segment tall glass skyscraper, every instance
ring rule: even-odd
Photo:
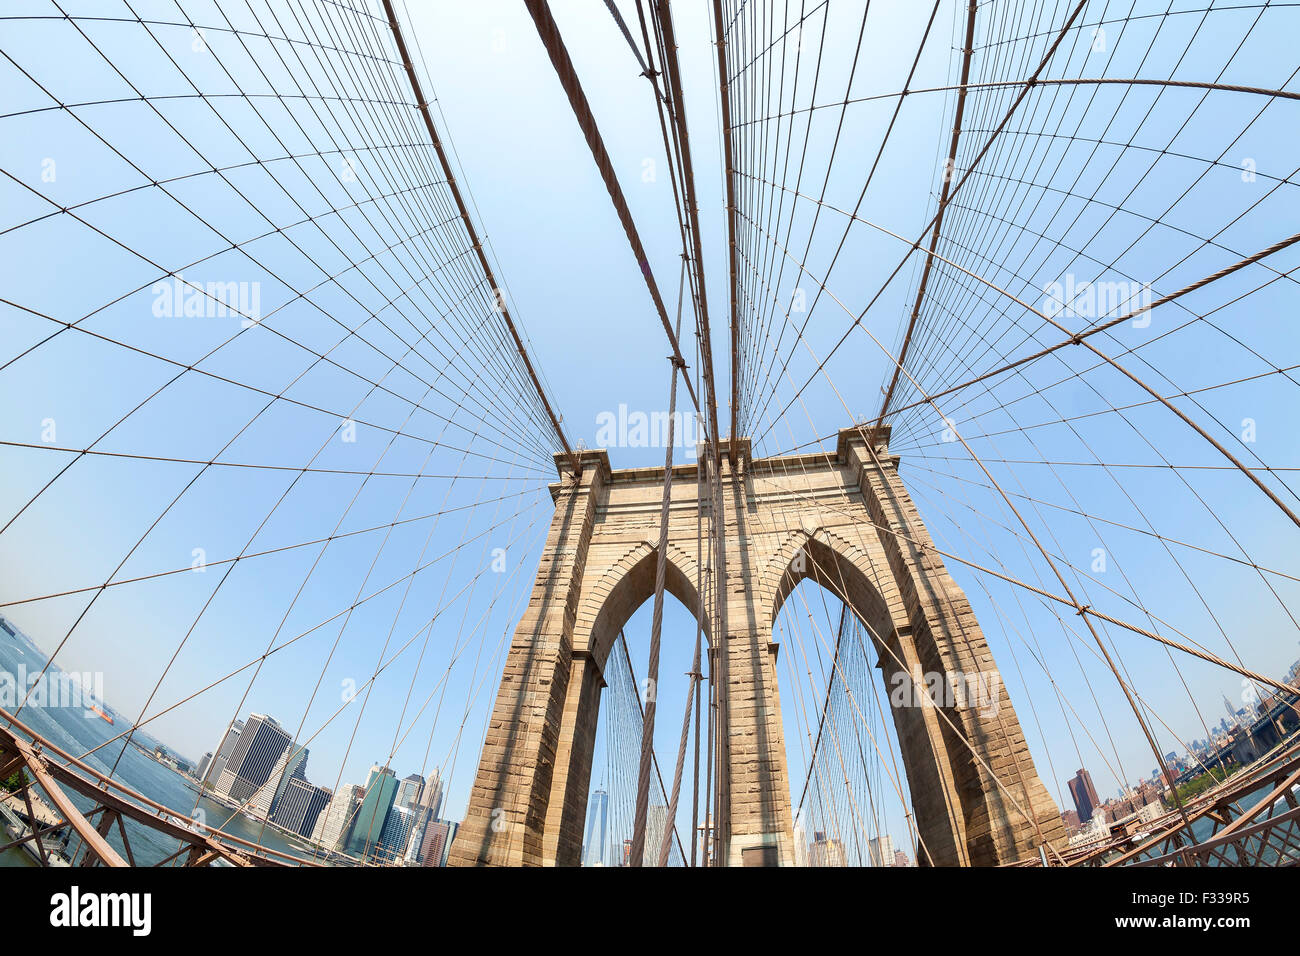
[[[413,809],[394,804],[389,812],[379,839],[379,844],[374,854],[380,861],[388,863],[398,863],[403,859],[416,817]]]
[[[590,797],[587,827],[583,845],[583,866],[602,866],[610,864],[607,858],[609,795],[604,789],[597,789]]]
[[[411,835],[418,822],[419,798],[424,787],[424,778],[417,774],[412,774],[398,782],[392,805],[379,838],[380,852],[384,861],[400,862],[406,853]]]
[[[347,852],[351,855],[363,857],[374,854],[383,833],[383,829],[397,793],[398,782],[392,770],[376,765],[371,768],[366,787],[366,795],[358,813],[347,844]]]

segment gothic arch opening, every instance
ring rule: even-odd
[[[635,612],[653,598],[658,560],[655,548],[646,541],[631,550],[613,570],[594,583],[584,596],[575,630],[575,647],[585,647],[599,665],[603,666],[615,641]],[[671,548],[665,570],[665,593],[675,598],[688,613],[702,621],[704,641],[708,645],[711,634],[707,611],[701,610],[695,577],[695,561]]]
[[[931,862],[917,833],[897,731],[891,712],[891,686],[885,683],[877,634],[890,632],[895,626],[888,603],[869,574],[870,562],[860,551],[820,529],[792,534],[769,564],[769,580],[774,581],[770,617],[773,643],[780,647],[779,673],[793,815],[795,864],[806,866],[894,866],[900,853],[907,864]]]
[[[970,704],[969,694],[992,694],[994,705],[1001,705],[1002,687],[966,687],[963,674],[954,671],[929,633],[916,634],[887,568],[879,568],[859,549],[823,529],[792,534],[769,563],[769,579],[774,581],[770,618],[775,632],[791,597],[815,584],[823,588],[855,619],[837,624],[836,631],[852,637],[835,676],[842,684],[853,670],[857,694],[883,702],[881,728],[889,731],[887,739],[869,741],[880,758],[888,743],[896,746],[899,756],[888,784],[906,794],[905,808],[916,838],[910,847],[919,865],[966,865],[997,857],[999,844],[1014,841],[1012,820],[1024,814],[1004,805],[1009,797],[998,791],[1015,778],[1008,773],[997,783],[974,753],[959,707]],[[849,833],[858,843],[854,854],[841,834],[819,850],[829,862],[838,854],[864,864],[863,853],[885,866],[885,843],[873,843],[873,837]],[[820,691],[824,708],[832,707],[833,695],[828,687],[838,648],[832,644]],[[859,757],[842,753],[843,741],[826,739],[839,775]],[[797,813],[805,781],[792,773],[792,806]],[[1005,732],[996,728],[976,744],[1005,743]],[[862,705],[852,701],[852,717],[860,723],[871,720]],[[847,786],[841,786],[837,799],[854,800]],[[787,737],[805,730],[794,728],[787,716]],[[826,711],[817,718],[825,736]],[[828,776],[832,784],[842,785],[842,777]],[[999,806],[1001,814],[990,813],[990,803]],[[815,602],[804,592],[800,604]],[[818,772],[804,764],[805,775]],[[1023,805],[1033,805],[1026,791]],[[862,673],[868,660],[871,673]],[[854,746],[863,742],[855,733]]]
[[[635,676],[635,687],[619,686],[623,717],[631,713],[626,698],[629,693],[646,697],[646,661],[658,558],[656,548],[644,540],[627,550],[608,570],[585,581],[578,604],[573,637],[573,668],[556,759],[556,769],[543,843],[545,856],[557,865],[577,865],[583,859],[583,845],[587,838],[588,796],[601,777],[595,770],[602,738],[598,740],[603,697],[612,679],[620,679],[630,669]],[[677,659],[693,651],[697,614],[702,626],[702,654],[706,655],[711,636],[707,612],[701,612],[697,587],[698,567],[692,556],[670,547],[665,570],[665,621],[661,642],[661,684],[672,690],[684,669]],[[656,748],[662,752],[663,729],[670,727],[678,734],[681,717],[675,692],[657,698]],[[660,753],[659,773],[652,776],[651,796],[659,792],[660,805],[666,807],[672,767],[662,767],[676,758],[675,746],[670,759]],[[632,653],[630,667],[618,639],[631,627]],[[623,740],[625,744],[640,745],[636,740]]]
[[[693,784],[689,743],[676,807],[670,818],[671,796],[684,712],[695,696],[691,679],[697,622],[695,615],[666,588],[663,611],[658,682],[651,688],[647,675],[654,597],[648,597],[636,608],[616,636],[602,664],[603,687],[595,702],[595,731],[582,850],[582,865],[620,866],[630,863],[641,742],[645,709],[652,695],[655,703],[654,747],[655,761],[650,774],[642,866],[657,866],[664,835],[669,837],[668,866],[683,865],[691,852]],[[707,642],[701,633],[701,673],[707,672]],[[700,685],[700,700],[707,707],[707,687]],[[688,735],[694,733],[694,720],[687,722]],[[705,788],[703,776],[698,785]]]
[[[890,607],[881,592],[877,569],[870,568],[869,560],[846,542],[834,540],[829,533],[819,530],[811,533],[806,531],[791,535],[768,569],[776,581],[768,620],[774,622],[787,597],[802,580],[810,578],[845,602],[876,633],[886,633],[905,621],[895,620]]]

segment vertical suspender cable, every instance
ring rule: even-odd
[[[684,371],[685,363],[675,356],[670,356],[671,369],[667,436],[660,527],[658,542],[645,713],[643,728],[630,866],[641,866],[643,861],[646,818],[647,814],[657,696],[671,498],[675,409],[678,373]],[[677,311],[677,328],[679,332],[687,262],[683,256]],[[671,832],[671,816],[664,832]]]

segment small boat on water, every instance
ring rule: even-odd
[[[112,717],[101,708],[94,704],[89,704],[88,709],[102,719],[111,725],[115,723]]]

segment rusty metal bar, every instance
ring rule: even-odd
[[[200,852],[198,847],[191,847],[189,856],[184,865],[187,867],[199,867],[204,866],[213,861],[217,856],[216,852],[211,850]]]
[[[1215,841],[1229,833],[1250,830],[1253,834],[1270,822],[1252,824],[1252,820],[1282,797],[1290,799],[1291,787],[1300,782],[1300,739],[1281,749],[1280,753],[1265,759],[1186,803],[1189,823],[1208,818],[1224,826],[1200,844],[1174,849],[1177,839],[1188,829],[1174,809],[1149,824],[1155,833],[1136,847],[1128,848],[1132,838],[1128,834],[1066,852],[1066,866],[1109,866],[1146,865],[1143,855],[1155,851],[1160,858],[1183,858],[1183,854],[1195,854],[1199,846]],[[1267,786],[1271,787],[1270,793],[1246,812],[1233,819],[1232,808],[1243,796]]]
[[[67,822],[75,829],[90,851],[103,863],[112,867],[126,867],[127,863],[79,811],[58,785],[51,772],[50,768],[28,743],[13,737],[8,743],[23,757],[26,767]],[[35,827],[34,813],[28,800],[29,813]]]
[[[1300,809],[1292,809],[1284,813],[1231,833],[1222,832],[1186,850],[1134,862],[1135,866],[1163,866],[1181,859],[1184,854],[1189,854],[1197,865],[1208,865],[1210,856],[1216,856],[1223,863],[1231,865],[1260,865],[1257,853],[1253,864],[1248,864],[1240,860],[1234,862],[1226,859],[1221,853],[1224,848],[1233,847],[1241,857],[1248,853],[1247,842],[1255,838],[1262,838],[1263,846],[1268,846],[1274,831],[1289,830],[1300,821]]]
[[[66,820],[60,820],[58,823],[41,826],[38,830],[4,844],[0,846],[0,852],[17,847],[25,843],[35,840],[39,843],[38,837],[42,834],[48,834],[56,832],[64,827],[68,825]]]
[[[24,802],[27,810],[29,824],[32,829],[31,835],[35,842],[43,865],[48,866],[48,854],[41,839],[41,830],[38,825],[39,823],[30,797],[31,785],[29,784],[22,788]]]
[[[106,840],[112,827],[116,814],[106,806],[101,805],[92,809],[90,813],[86,815],[88,820],[97,813],[100,813],[100,819],[95,828],[96,832]],[[90,866],[95,865],[95,861],[89,859],[85,865]]]

